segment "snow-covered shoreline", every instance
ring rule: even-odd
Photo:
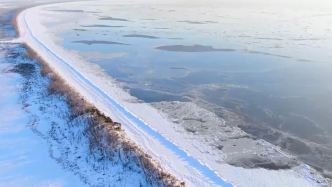
[[[0,158],[1,168],[0,186],[22,186],[23,182],[25,186],[137,186],[183,186],[174,177],[169,175],[134,145],[130,144],[120,131],[112,130],[112,124],[99,114],[93,112],[93,108],[87,103],[74,91],[57,75],[42,61],[34,60],[35,54],[28,47],[21,44],[5,44],[5,55],[0,54],[1,99],[0,103],[2,116],[0,118],[0,150],[2,154]],[[45,180],[50,184],[41,185]],[[52,185],[54,177],[58,179]],[[27,139],[23,144],[22,139]]]
[[[198,149],[200,140],[195,139],[190,142],[182,142],[183,132],[179,129],[180,133],[170,127],[174,125],[162,116],[157,110],[146,104],[126,102],[133,99],[130,95],[117,86],[110,77],[78,56],[72,54],[53,43],[54,36],[47,33],[47,29],[42,26],[39,21],[39,12],[42,6],[26,9],[18,15],[17,20],[18,29],[21,37],[21,41],[26,43],[43,57],[57,73],[65,79],[70,86],[74,88],[106,115],[117,121],[122,123],[127,136],[157,161],[168,171],[173,175],[184,181],[190,186],[210,186],[214,183],[219,185],[228,186],[232,186],[224,182],[221,178],[225,178],[239,186],[245,186],[250,179],[256,181],[249,185],[256,186],[267,182],[272,178],[277,176],[283,178],[287,177],[287,173],[281,173],[260,169],[249,171],[242,168],[236,168],[225,164],[221,165],[215,164],[218,152],[209,147],[204,149],[208,153],[203,153]],[[305,180],[290,175],[285,184],[297,183],[302,186],[309,185]],[[251,174],[255,171],[264,176],[252,177]],[[203,174],[197,173],[198,168]],[[273,173],[270,178],[266,176]]]

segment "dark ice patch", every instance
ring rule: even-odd
[[[247,168],[263,168],[267,169],[272,170],[289,169],[297,165],[298,165],[298,163],[292,159],[284,158],[281,159],[276,161],[266,157],[264,157],[257,155],[244,155],[246,156],[240,155],[234,155],[234,156],[226,158],[227,163],[234,166],[238,167]]]
[[[280,41],[283,39],[277,38],[272,38],[262,37],[258,37],[253,39],[266,40],[275,40]]]
[[[95,24],[97,25],[82,25],[82,27],[105,27],[112,28],[116,28],[127,27],[125,26],[119,26],[105,25],[99,25]]]
[[[232,52],[236,50],[232,49],[217,49],[210,46],[196,45],[191,46],[177,45],[172,45],[168,46],[163,46],[155,47],[155,49],[167,51],[178,52]]]
[[[219,22],[213,21],[205,21],[205,23],[217,23]]]
[[[85,29],[72,29],[75,31],[88,31]]]
[[[326,38],[294,38],[290,40],[297,41],[312,41],[323,40]]]
[[[304,142],[294,138],[289,138],[291,137],[284,139],[283,139],[279,146],[285,150],[286,150],[294,154],[300,155],[305,154],[309,154],[313,153],[311,148],[305,143]]]
[[[99,18],[99,20],[106,20],[119,21],[128,21],[130,20],[120,18],[106,17],[101,17],[103,18]]]
[[[85,12],[83,10],[51,10],[49,11],[60,12],[74,12],[72,13]]]
[[[184,20],[182,20],[177,22],[180,22],[192,24],[206,24],[213,23],[217,23],[219,22],[211,21],[194,21]]]
[[[146,35],[132,34],[130,35],[123,35],[123,37],[128,37],[141,38],[156,39],[158,39],[158,37]]]
[[[177,21],[180,22],[192,24],[206,24],[204,22],[194,21],[182,20],[184,21]]]
[[[190,70],[188,68],[182,67],[169,67],[169,69],[178,70]]]
[[[260,54],[270,56],[275,56],[283,58],[291,58],[293,57],[287,56],[274,54],[263,52],[256,51],[252,51],[244,50],[244,52],[249,53],[256,54]]]
[[[106,41],[90,40],[82,40],[78,41],[74,41],[70,43],[81,43],[89,45],[100,44],[115,45],[128,45],[130,44],[118,43],[119,42]]]
[[[166,39],[177,40],[183,40],[183,38],[168,38]]]
[[[130,94],[135,97],[136,97],[141,100],[148,103],[154,102],[169,101],[176,101],[187,102],[190,101],[186,98],[180,95],[177,95],[160,92],[150,90],[146,90],[138,88],[130,88]]]

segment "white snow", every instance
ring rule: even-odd
[[[65,186],[85,186],[80,180],[71,173],[64,170],[62,168],[56,161],[49,156],[48,146],[44,139],[35,134],[28,125],[31,117],[25,110],[23,110],[20,103],[20,91],[22,77],[17,74],[11,73],[2,73],[9,69],[13,65],[5,63],[0,63],[0,114],[0,169],[0,186],[3,187],[37,186],[35,187],[50,186],[56,187]],[[46,125],[44,120],[40,125]],[[0,61],[4,61],[0,56]]]
[[[43,8],[46,8],[51,5],[45,5],[27,9],[18,15],[18,24],[22,42],[26,42],[46,60],[54,70],[60,74],[68,83],[105,114],[115,120],[122,123],[127,136],[147,153],[149,154],[169,172],[180,179],[185,181],[188,186],[213,186],[217,184],[228,186],[232,186],[224,182],[225,181],[237,186],[312,186],[317,184],[313,181],[308,179],[292,170],[282,171],[273,171],[262,169],[246,169],[234,167],[226,164],[218,164],[217,160],[222,159],[222,152],[213,148],[199,138],[194,138],[187,134],[180,127],[164,118],[155,108],[143,103],[131,103],[127,101],[134,100],[130,95],[117,86],[115,82],[101,70],[97,67],[90,64],[77,55],[69,52],[54,43],[55,37],[40,23],[41,19],[40,13]],[[63,5],[74,5],[71,2]],[[88,7],[92,3],[85,2]]]

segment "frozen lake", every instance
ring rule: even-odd
[[[331,159],[332,151],[332,102],[332,63],[332,26],[328,24],[332,16],[328,0],[313,4],[306,2],[299,3],[260,1],[255,2],[247,1],[236,2],[220,1],[198,2],[171,2],[145,3],[96,3],[92,6],[82,3],[72,6],[49,6],[42,11],[45,18],[43,23],[57,38],[56,43],[64,48],[80,55],[86,60],[101,67],[109,75],[117,80],[119,84],[140,102],[152,103],[154,107],[174,116],[168,105],[162,103],[176,101],[194,103],[224,119],[227,125],[239,127],[248,134],[281,147],[285,151],[298,156],[302,160],[312,166],[323,169],[328,173],[332,171]],[[217,127],[221,121],[205,123],[211,119],[199,118],[182,118],[181,123],[189,133],[216,136],[226,130]],[[270,165],[265,167],[270,169],[275,167]],[[216,147],[220,146],[217,140]]]

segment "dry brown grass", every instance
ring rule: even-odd
[[[17,19],[17,18],[20,13],[21,12],[25,9],[29,7],[32,7],[30,6],[25,6],[23,7],[22,7],[12,10],[14,13],[11,19],[11,20],[10,24],[13,25],[14,28],[16,33],[19,35],[20,33],[18,28]]]
[[[148,182],[155,183],[157,179],[158,186],[170,186],[181,187],[185,186],[185,183],[179,181],[173,176],[164,170],[159,163],[155,162],[152,158],[126,137],[119,127],[114,125],[113,120],[102,113],[98,109],[88,102],[77,92],[72,88],[49,66],[47,62],[34,51],[31,47],[24,43],[23,45],[28,51],[26,58],[35,59],[39,62],[42,76],[48,76],[51,81],[48,89],[50,94],[59,94],[66,97],[68,105],[70,106],[73,117],[87,114],[90,116],[88,119],[89,126],[88,131],[90,135],[90,150],[97,146],[103,149],[103,151],[108,153],[110,158],[115,154],[114,150],[122,148],[125,154],[126,155],[132,157],[133,161],[142,169]],[[101,140],[107,140],[107,145],[103,145],[105,141]]]
[[[11,20],[11,24],[12,24],[14,28],[16,33],[19,34],[19,31],[17,22],[17,18],[20,12],[21,11],[17,11],[13,16],[13,18]]]

